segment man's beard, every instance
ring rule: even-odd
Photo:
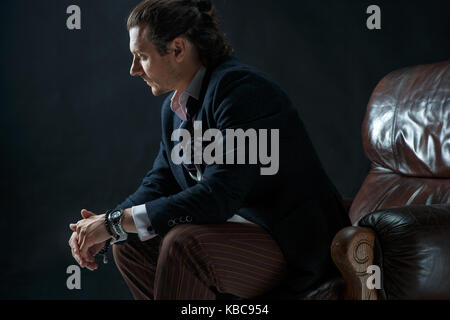
[[[152,92],[154,96],[159,96],[170,92],[174,90],[176,89],[169,89],[167,84],[164,87],[159,84],[157,84],[153,81],[149,80],[146,75],[143,76],[141,76],[144,81],[152,88]],[[167,77],[167,83],[169,83],[169,79],[171,79],[170,83],[174,83],[180,78],[180,75],[173,66],[169,63],[166,66]]]
[[[141,77],[146,83],[147,85],[151,87],[153,95],[156,96],[162,95],[166,93],[172,91],[159,86],[153,81],[151,81],[145,77]]]
[[[152,87],[152,92],[154,96],[159,96],[167,93],[171,91],[173,91],[173,90],[157,87]]]

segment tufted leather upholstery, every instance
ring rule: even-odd
[[[375,89],[369,101],[362,129],[363,145],[366,156],[372,161],[371,169],[353,203],[349,215],[352,222],[355,226],[360,219],[369,213],[380,209],[403,205],[450,203],[450,60],[443,62],[406,68],[392,72],[382,79]]]
[[[374,249],[379,251],[378,258],[374,261],[376,265],[380,266],[383,277],[383,285],[381,289],[381,297],[387,299],[450,299],[450,204],[428,206],[424,205],[397,207],[386,209],[370,214],[362,218],[359,225],[374,230],[379,244]]]

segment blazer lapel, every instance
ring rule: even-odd
[[[187,189],[189,187],[185,176],[183,171],[184,169],[182,165],[177,165],[175,164],[171,161],[169,161],[172,168],[172,171],[175,178],[178,183],[178,184],[182,189],[183,190]],[[173,126],[174,130],[178,129],[183,121],[175,115],[173,118]],[[175,144],[174,142],[170,142],[170,147],[168,151],[168,156],[170,159],[171,155],[171,152]]]
[[[202,86],[198,101],[196,98],[189,98],[187,108],[195,111],[195,121],[202,121],[202,111],[206,93],[209,83],[211,76],[212,70],[207,68],[204,78],[202,82]],[[195,184],[193,180],[188,182],[188,179],[192,178],[188,177],[182,165],[178,165],[172,164],[173,168],[173,172],[176,179],[181,188],[184,190]],[[175,116],[174,117],[173,129],[176,129],[180,127],[182,120]],[[202,170],[204,170],[204,166],[201,164]],[[205,130],[205,128],[202,129]]]

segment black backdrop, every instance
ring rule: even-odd
[[[129,76],[131,56],[128,50],[128,34],[125,27],[127,15],[138,0],[44,0],[40,1],[2,0],[1,5],[1,118],[1,231],[0,299],[127,299],[131,297],[119,273],[111,263],[94,272],[82,269],[81,290],[67,290],[66,285],[66,268],[74,262],[67,244],[70,234],[68,224],[78,219],[82,207],[98,213],[114,206],[135,190],[152,163],[157,151],[160,134],[160,105],[164,97],[153,97],[151,91],[141,79],[134,79]],[[291,1],[246,0],[242,1],[215,0],[222,19],[222,26],[240,59],[265,71],[285,89],[296,105],[326,170],[343,196],[354,197],[369,169],[369,163],[362,150],[361,125],[370,94],[379,80],[389,72],[405,66],[435,62],[450,59],[449,8],[445,1],[355,1],[315,0]],[[366,29],[366,9],[372,3],[381,7],[382,30]],[[66,29],[66,7],[75,3],[81,7],[81,30]]]

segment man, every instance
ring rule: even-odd
[[[75,258],[81,266],[96,269],[94,257],[114,237],[113,249],[115,261],[135,299],[215,299],[218,293],[230,294],[242,298],[258,297],[276,288],[281,288],[294,294],[304,292],[318,285],[336,272],[330,258],[329,247],[334,234],[349,223],[338,194],[322,168],[300,119],[286,94],[262,72],[241,63],[230,54],[232,49],[218,29],[214,8],[209,1],[148,0],[138,5],[129,16],[128,25],[133,62],[130,72],[132,76],[140,76],[150,87],[155,96],[173,92],[162,105],[162,135],[160,149],[152,168],[146,175],[137,191],[106,216],[82,210],[83,219],[69,226],[74,231],[69,242]],[[231,149],[232,153],[245,152],[247,162],[238,164],[223,162],[193,164],[186,156],[181,164],[175,163],[173,150],[179,143],[172,135],[179,127],[191,134],[200,123],[203,130],[214,129],[224,133],[231,129],[246,131],[279,130],[279,140],[271,140],[271,153],[278,151],[277,168],[271,174],[262,174],[263,163],[248,162],[254,150],[249,137],[244,147]],[[222,147],[231,139],[223,135]]]

